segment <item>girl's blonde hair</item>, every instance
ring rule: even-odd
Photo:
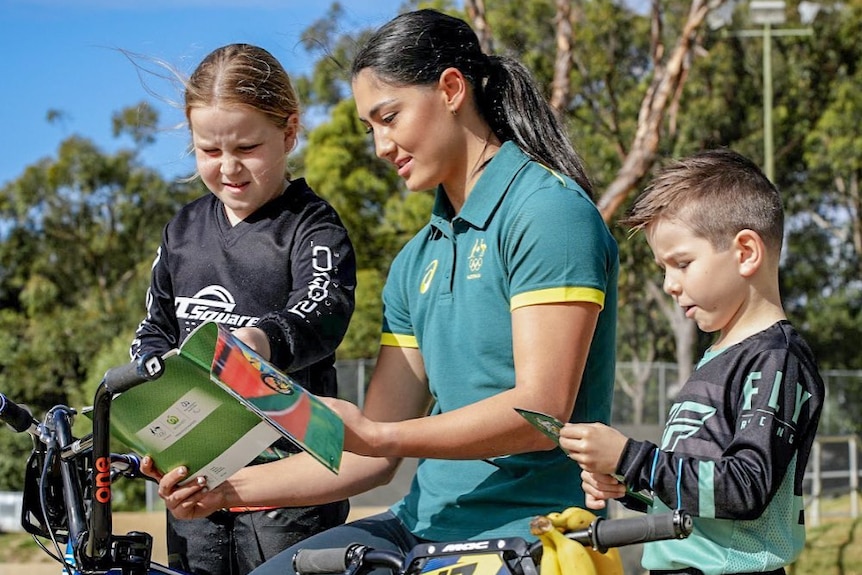
[[[299,113],[299,103],[288,74],[277,59],[264,49],[253,45],[239,43],[222,46],[213,51],[202,60],[185,84],[185,116],[188,121],[191,109],[195,107],[221,105],[242,105],[262,112],[280,128],[285,128],[291,116]]]

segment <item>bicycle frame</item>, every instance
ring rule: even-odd
[[[151,562],[152,535],[142,532],[131,532],[125,535],[113,535],[112,530],[112,483],[115,462],[135,463],[136,456],[110,453],[110,404],[113,396],[134,386],[160,377],[164,367],[161,357],[150,355],[126,365],[108,370],[97,388],[92,413],[93,433],[88,437],[78,440],[72,435],[72,422],[77,411],[64,405],[52,407],[41,426],[22,408],[3,398],[0,414],[16,431],[29,431],[34,438],[34,448],[28,461],[22,526],[33,535],[51,538],[64,566],[64,573],[76,575],[104,574],[145,575],[152,573],[164,575],[187,575],[180,571]],[[66,554],[61,554],[59,542],[66,542]],[[65,523],[67,530],[56,529],[56,523]],[[59,473],[59,487],[57,483],[55,473]]]

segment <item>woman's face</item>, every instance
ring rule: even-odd
[[[377,156],[392,163],[405,181],[407,188],[414,191],[431,189],[442,183],[447,188],[446,182],[463,173],[464,153],[464,143],[458,139],[453,115],[447,103],[446,94],[436,86],[397,86],[383,81],[369,69],[363,69],[353,80],[353,93],[359,118],[373,136]]]
[[[236,224],[282,193],[285,188],[286,155],[294,146],[297,122],[293,119],[284,130],[276,126],[262,112],[242,106],[216,106],[194,107],[188,112],[198,172],[208,189],[222,201],[231,224]]]

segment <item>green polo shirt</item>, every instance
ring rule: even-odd
[[[442,189],[438,189],[431,220],[402,250],[392,264],[383,295],[384,313],[382,345],[420,348],[435,402],[432,414],[451,411],[510,389],[515,385],[511,317],[512,310],[522,306],[570,301],[598,303],[602,308],[589,353],[586,370],[571,421],[609,421],[614,380],[618,261],[617,245],[592,201],[575,182],[529,159],[514,143],[506,142],[488,165],[456,217]],[[416,536],[433,540],[455,540],[499,536],[529,537],[529,521],[533,516],[585,504],[578,467],[560,449],[501,457],[491,461],[421,460],[409,494],[392,509]]]

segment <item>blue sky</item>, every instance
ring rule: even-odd
[[[0,0],[0,22],[4,23],[0,43],[0,126],[3,134],[0,155],[0,187],[22,175],[26,167],[45,157],[55,157],[60,141],[74,134],[90,139],[106,153],[130,145],[130,141],[111,137],[111,114],[146,99],[159,110],[163,125],[175,125],[183,120],[181,113],[147,92],[134,66],[118,49],[165,60],[187,73],[211,50],[226,43],[241,42],[255,43],[271,51],[292,75],[309,72],[311,61],[299,43],[300,34],[309,24],[325,15],[331,3],[327,0]],[[149,147],[141,157],[143,163],[170,178],[193,170],[192,159],[182,156],[189,138],[185,129],[165,130],[156,146]],[[342,0],[345,16],[342,25],[351,29],[377,26],[396,15],[402,0]],[[180,97],[173,86],[148,83],[162,97],[168,99]],[[49,109],[62,112],[62,120],[51,124],[46,118]]]

